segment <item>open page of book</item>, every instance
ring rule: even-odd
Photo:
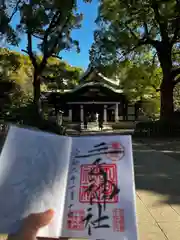
[[[80,238],[114,240],[137,240],[137,226],[136,221],[135,198],[134,170],[132,152],[132,144],[130,136],[93,136],[91,137],[77,137],[73,138],[72,145],[71,167],[69,171],[68,184],[64,217],[63,230],[61,236],[71,238]]]
[[[55,210],[55,216],[52,222],[48,226],[41,229],[38,235],[46,237],[59,237],[59,227],[62,223],[65,195],[68,173],[69,163],[71,148],[71,138],[65,137],[28,129],[19,128],[15,126],[11,126],[6,139],[0,158],[0,233],[13,233],[17,231],[21,225],[23,218],[32,213],[36,213],[44,211],[50,208]]]

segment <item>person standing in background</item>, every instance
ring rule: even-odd
[[[99,114],[98,118],[99,130],[103,131],[101,130],[103,130],[103,118],[101,114]]]
[[[87,127],[89,119],[89,115],[87,113],[84,118],[84,129],[86,129],[87,131]]]

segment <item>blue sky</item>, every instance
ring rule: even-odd
[[[81,52],[77,55],[75,48],[70,51],[65,51],[61,52],[60,56],[67,62],[71,65],[81,67],[85,70],[88,66],[89,62],[89,50],[92,44],[93,40],[93,32],[96,28],[95,20],[97,16],[98,0],[94,0],[90,3],[83,3],[83,0],[79,0],[79,12],[83,13],[84,17],[81,28],[73,31],[72,34],[72,38],[79,41]],[[17,51],[21,51],[21,49],[25,49],[26,47],[26,40],[24,35],[18,47],[9,47],[12,49]],[[19,21],[19,17],[15,16],[13,23],[14,27]],[[34,41],[34,50],[36,50],[36,46],[37,42]]]

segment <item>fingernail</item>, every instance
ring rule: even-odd
[[[51,215],[54,215],[55,213],[56,212],[52,209],[50,209],[45,212]]]

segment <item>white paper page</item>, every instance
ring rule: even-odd
[[[132,145],[130,136],[94,136],[92,137],[79,137],[73,138],[72,149],[73,155],[71,161],[71,166],[68,179],[68,189],[66,197],[66,203],[63,228],[62,237],[76,238],[124,240],[137,240],[137,226],[136,221],[135,198],[134,173],[132,153]],[[106,202],[104,202],[103,198],[106,194]],[[105,193],[104,195],[104,185],[106,185]],[[112,151],[118,151],[118,153],[112,153]],[[107,179],[107,183],[104,184],[105,179]],[[96,164],[92,165],[97,160]],[[114,193],[113,197],[110,195]]]
[[[55,216],[50,224],[39,231],[38,235],[46,237],[59,237],[59,229],[62,224],[63,212],[68,173],[71,145],[71,138],[56,135],[33,130],[20,128],[13,126],[11,126],[0,157],[0,233],[13,233],[17,231],[22,223],[22,219],[31,213],[37,213],[46,210],[50,208],[55,210]]]

